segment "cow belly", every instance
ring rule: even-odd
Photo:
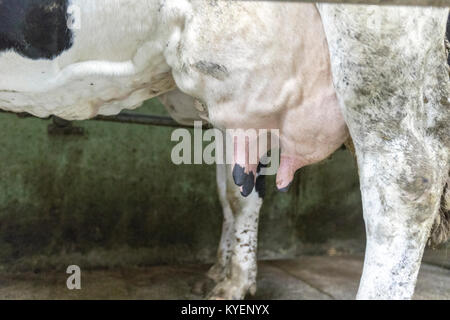
[[[328,48],[320,16],[315,6],[310,4],[265,2],[261,3],[220,1],[213,4],[193,4],[194,17],[181,36],[180,45],[184,52],[167,52],[178,86],[188,94],[201,98],[208,108],[209,118],[215,126],[223,128],[262,129],[280,129],[281,162],[276,183],[281,190],[289,185],[296,170],[304,166],[324,159],[337,149],[346,139],[348,134],[338,103],[332,80]],[[249,159],[248,149],[236,147],[235,161],[245,168],[245,173],[256,170],[256,164]],[[266,150],[258,150],[260,156]]]
[[[164,60],[161,49],[177,23],[169,19],[164,20],[163,31],[158,30],[159,5],[158,1],[132,0],[47,0],[43,1],[33,0],[15,1],[0,1],[0,33],[0,109],[16,112],[28,112],[40,117],[45,117],[53,114],[70,120],[90,118],[98,114],[114,114],[125,108],[135,108],[147,99],[172,89],[174,85],[169,74],[170,70]]]
[[[99,75],[94,75],[77,78],[60,80],[54,80],[55,83],[61,83],[50,89],[31,91],[0,90],[0,109],[15,112],[27,112],[39,117],[46,117],[53,115],[69,120],[79,120],[88,119],[100,115],[111,115],[119,113],[122,109],[134,109],[138,107],[146,100],[173,89],[174,83],[170,73],[166,72],[154,75],[150,72],[144,72],[134,75],[119,77],[110,77]],[[38,85],[39,80],[35,80]]]

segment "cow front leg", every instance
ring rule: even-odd
[[[226,275],[213,289],[207,298],[214,299],[237,300],[245,298],[247,293],[254,294],[256,290],[257,260],[257,243],[259,214],[262,203],[264,184],[263,182],[264,176],[258,176],[255,190],[246,198],[242,197],[239,189],[235,187],[231,172],[231,166],[227,165],[226,194],[226,198],[234,217],[233,233],[231,258],[227,267]]]
[[[444,33],[448,10],[444,9],[324,5],[319,5],[330,48],[334,80],[343,111],[355,145],[358,162],[367,239],[364,268],[357,299],[410,299],[413,294],[423,252],[433,223],[437,215],[444,183],[448,174],[449,156],[448,122],[449,118],[449,82],[444,45]]]

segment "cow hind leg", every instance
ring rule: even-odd
[[[216,164],[216,178],[218,195],[222,208],[223,216],[222,231],[215,262],[206,274],[208,279],[201,279],[193,285],[193,292],[197,294],[203,295],[211,288],[209,279],[213,280],[214,284],[224,281],[230,273],[231,259],[233,251],[235,239],[235,219],[227,192],[227,174],[229,174],[227,170],[228,166],[224,164]]]
[[[223,220],[222,231],[216,262],[210,269],[207,274],[209,278],[213,280],[217,283],[226,278],[229,273],[231,257],[234,244],[234,220],[235,220],[227,192],[227,174],[230,174],[227,170],[227,165],[223,164],[216,164],[216,178],[217,182],[219,199],[222,207],[224,218]]]
[[[423,157],[415,155],[416,150],[395,152],[381,152],[375,156],[363,154],[360,162],[361,182],[361,187],[367,236],[366,253],[363,273],[357,298],[366,299],[378,298],[397,299],[408,299],[412,297],[419,268],[424,248],[439,207],[439,197],[443,171],[432,157],[426,157],[430,162],[426,164],[410,164],[424,161]],[[392,162],[397,161],[399,156],[405,160],[396,163],[404,169],[391,169]],[[408,143],[418,143],[403,136],[398,138]],[[415,144],[416,147],[423,148],[424,144]]]
[[[225,268],[227,272],[221,273],[222,278],[213,289],[208,296],[209,299],[215,299],[236,300],[243,299],[249,293],[254,294],[256,290],[257,260],[257,243],[259,212],[262,204],[263,186],[262,180],[263,176],[257,177],[257,186],[253,192],[246,198],[242,197],[238,188],[235,187],[231,172],[231,166],[227,166],[226,189],[226,201],[229,205],[234,218],[233,220],[232,239],[228,242],[232,244],[232,251],[228,264]],[[214,266],[212,270],[218,267]]]
[[[442,191],[448,175],[449,151],[448,123],[449,119],[449,83],[443,39],[448,10],[425,8],[401,8],[329,5],[319,5],[330,48],[334,82],[355,147],[358,162],[367,240],[364,267],[357,298],[362,299],[408,299],[412,297],[425,245],[440,207]]]

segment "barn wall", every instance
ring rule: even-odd
[[[179,262],[210,262],[214,257],[221,230],[221,210],[215,191],[215,168],[211,166],[175,166],[170,160],[170,152],[175,143],[170,141],[171,128],[94,122],[81,122],[76,124],[86,130],[83,136],[52,136],[46,133],[49,121],[35,119],[20,119],[13,115],[0,114],[0,268],[23,270],[49,268],[64,268],[69,264],[77,264],[86,267],[104,267]],[[330,253],[361,251],[364,246],[364,231],[355,163],[348,151],[340,150],[331,158],[322,163],[302,170],[297,176],[291,191],[285,195],[275,191],[274,176],[267,181],[268,189],[260,226],[260,258],[289,257],[299,253]],[[141,112],[164,113],[163,108],[153,100],[142,107]]]

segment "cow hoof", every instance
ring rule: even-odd
[[[253,295],[256,291],[256,284],[253,283],[249,284],[243,283],[240,281],[230,279],[226,279],[216,285],[207,297],[208,300],[243,300],[248,293]]]
[[[207,273],[208,278],[212,280],[216,283],[218,283],[224,280],[226,277],[228,273],[229,269],[227,266],[222,265],[218,263],[216,263],[211,267]]]
[[[204,278],[206,279],[203,279],[196,281],[192,287],[191,293],[192,293],[201,297],[204,297],[214,285],[213,281],[210,279]]]

